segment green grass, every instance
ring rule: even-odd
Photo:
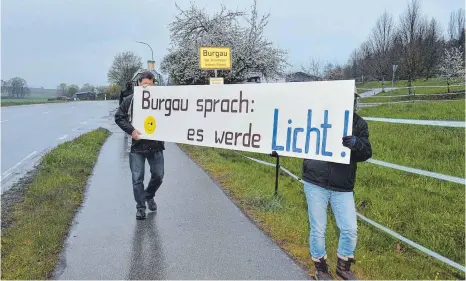
[[[379,166],[369,163],[361,163],[358,169],[355,196],[358,211],[367,217],[444,256],[465,265],[465,187],[461,185]],[[286,251],[310,271],[314,271],[308,253],[308,242],[309,228],[307,216],[307,206],[301,184],[282,174],[280,178],[279,199],[273,199],[274,179],[274,169],[251,161],[233,151],[183,145],[184,149],[211,174],[241,208],[269,235]],[[460,177],[465,177],[465,129],[373,122],[368,121],[373,149],[373,158],[389,162]],[[433,259],[362,221],[359,221],[356,273],[362,279],[465,279],[464,273]],[[453,102],[454,108],[449,109],[440,104],[426,114],[421,104],[391,106],[361,110],[364,116],[383,108],[382,115],[388,114],[393,118],[419,118],[442,119],[442,115],[448,115],[448,119],[459,119],[464,113],[464,104]],[[329,224],[327,232],[327,248],[333,272],[338,238],[338,231],[333,218],[329,213]],[[302,159],[282,157],[281,164],[296,175],[301,176]],[[263,154],[243,153],[273,163],[273,158]]]
[[[447,83],[445,79],[437,78],[431,78],[427,80],[425,79],[418,79],[414,81],[412,81],[412,86],[441,86],[445,85],[445,89],[443,90],[446,90]],[[362,84],[357,84],[357,88],[369,88],[367,89],[376,88],[382,88],[382,82],[380,81],[372,81]],[[409,81],[405,80],[394,81],[394,87],[406,87],[408,86],[408,82]],[[452,79],[451,84],[459,84],[463,83],[464,85],[464,79]],[[391,87],[391,80],[387,81],[385,81],[385,87]],[[361,93],[364,90],[360,90]]]
[[[401,118],[406,119],[433,120],[444,120],[465,121],[465,100],[457,100],[459,101],[439,102],[424,102],[405,104],[389,104],[372,107],[367,107],[361,108],[358,112],[359,115],[369,117]]]
[[[1,265],[2,279],[48,279],[56,264],[65,239],[77,208],[81,205],[85,188],[88,178],[91,174],[101,148],[110,133],[104,129],[97,129],[69,142],[60,145],[44,156],[29,182],[24,187],[24,200],[13,206],[8,215],[12,221],[12,225],[2,232]]]
[[[436,87],[430,88],[432,87],[420,88],[414,88],[414,92],[412,92],[412,95],[416,96],[417,95],[422,95],[443,94],[448,93],[463,92],[465,91],[465,87],[463,83],[463,85],[458,85],[450,86],[450,92],[448,92],[448,89],[446,85],[442,84],[438,85],[441,86],[446,86],[444,87]],[[409,89],[405,88],[406,89],[397,89],[392,91],[382,92],[376,95],[379,96],[385,96],[404,95],[408,95],[409,93]],[[421,96],[417,96],[416,98],[421,98]]]
[[[355,196],[359,212],[372,219],[464,265],[464,186],[458,185],[397,171],[365,163],[359,166]],[[279,199],[273,199],[274,179],[274,168],[261,165],[240,156],[232,151],[183,145],[184,149],[202,166],[208,171],[234,200],[236,204],[256,222],[261,229],[265,232],[296,260],[304,266],[310,273],[314,271],[308,252],[308,242],[309,230],[306,201],[301,184],[282,174],[279,183]],[[354,268],[357,275],[362,279],[464,279],[464,274],[429,257],[359,220],[357,258],[358,262]],[[329,254],[329,262],[333,273],[335,268],[338,231],[333,217],[329,214],[327,233],[327,250]],[[302,160],[283,157],[281,162],[284,166],[299,176]],[[248,155],[273,161],[266,156],[247,153]]]
[[[26,105],[35,104],[54,103],[58,103],[67,102],[65,101],[48,101],[47,99],[43,98],[37,98],[39,99],[34,98],[14,99],[1,98],[1,105],[2,107],[7,106]]]

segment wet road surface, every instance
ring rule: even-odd
[[[138,222],[135,218],[135,203],[133,198],[125,135],[113,124],[109,129],[114,132],[104,146],[90,181],[83,206],[77,215],[55,274],[55,279],[309,279],[305,272],[299,267],[269,238],[262,232],[236,207],[216,184],[191,160],[175,144],[166,144],[164,182],[155,197],[158,207],[157,214],[149,213],[146,220]],[[150,174],[146,164],[146,185]]]
[[[108,123],[107,117],[112,110],[115,110],[118,105],[118,101],[82,101],[80,102],[74,102],[55,104],[46,104],[2,107],[0,120],[1,128],[1,180],[2,192],[10,187],[14,181],[21,177],[46,151],[65,141],[69,140],[98,127],[103,121]]]

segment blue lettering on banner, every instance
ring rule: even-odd
[[[287,127],[285,145],[278,144],[278,139],[279,131],[278,133],[279,121],[279,109],[275,108],[274,111],[273,125],[272,140],[272,151],[282,151],[298,153],[303,153],[303,149],[297,146],[298,139],[300,138],[300,133],[305,133],[305,138],[304,153],[308,154],[311,146],[311,139],[315,141],[315,155],[333,156],[333,152],[327,150],[327,143],[328,129],[332,129],[332,124],[330,124],[328,120],[329,110],[324,110],[324,120],[323,124],[320,124],[320,128],[312,126],[312,110],[308,108],[306,128],[299,128],[301,127],[294,128],[291,126],[293,122],[290,118],[287,122],[290,126]],[[349,115],[350,111],[346,109],[344,117],[344,130],[343,135],[346,136],[348,129]],[[344,157],[346,153],[342,153],[341,156]],[[321,136],[321,129],[322,131],[322,139]]]
[[[328,129],[332,127],[332,125],[330,124],[328,124],[328,110],[325,110],[324,113],[324,124],[321,125],[321,128],[323,128],[323,132],[322,151],[322,155],[327,156],[331,156],[334,154],[331,152],[326,151],[327,130]]]

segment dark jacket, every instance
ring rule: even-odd
[[[126,88],[126,89],[120,92],[119,102],[120,106],[121,104],[125,98],[133,94],[133,90],[130,88]]]
[[[367,124],[365,120],[355,113],[353,114],[353,135],[359,138],[357,150],[352,150],[351,155],[350,164],[344,164],[306,159],[303,161],[302,174],[304,180],[324,188],[334,191],[349,192],[353,191],[356,176],[357,162],[362,162],[367,160],[372,157],[372,151],[371,144],[369,140],[369,132]]]
[[[120,105],[115,115],[115,121],[118,126],[125,132],[130,136],[135,129],[131,123],[133,111],[132,109],[133,95],[129,95],[131,96],[126,97]],[[164,142],[160,141],[149,140],[143,139],[137,141],[132,138],[131,152],[144,153],[155,151],[161,151],[165,149]]]

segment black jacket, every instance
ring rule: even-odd
[[[118,126],[125,132],[130,135],[131,135],[135,128],[133,126],[130,121],[130,117],[132,120],[132,114],[133,112],[132,107],[133,95],[129,95],[131,96],[126,97],[120,105],[115,115],[115,121]],[[132,138],[131,152],[144,153],[155,151],[161,151],[165,149],[164,142],[160,141],[149,140],[143,139],[137,141]]]
[[[130,88],[126,88],[124,91],[123,89],[120,93],[119,102],[120,106],[121,104],[125,98],[133,94],[133,90]]]
[[[367,124],[365,120],[355,113],[353,114],[353,135],[359,138],[357,150],[352,150],[351,155],[350,164],[344,164],[306,159],[303,161],[302,174],[304,180],[324,188],[334,191],[348,192],[353,191],[356,176],[357,162],[362,162],[367,160],[372,157],[372,151],[371,144],[369,140],[369,132]]]

